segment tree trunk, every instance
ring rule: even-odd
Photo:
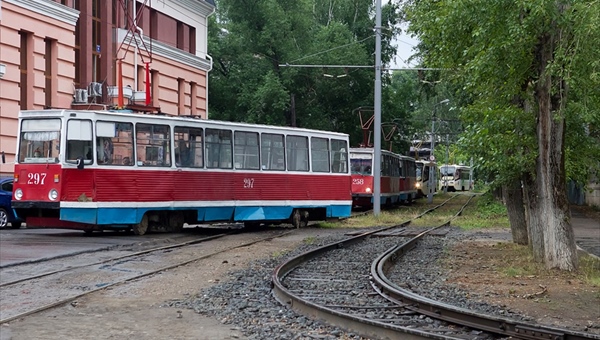
[[[529,241],[530,248],[535,262],[544,263],[544,255],[545,249],[543,235],[544,231],[542,223],[538,215],[536,215],[534,206],[536,203],[536,194],[535,181],[530,174],[525,174],[522,180],[523,184],[523,196],[525,203],[525,216],[527,221]]]
[[[505,201],[512,234],[513,242],[522,245],[527,245],[529,242],[526,217],[525,216],[525,210],[523,196],[523,192],[521,186],[521,182],[518,180],[514,180],[513,182],[503,187]]]
[[[558,42],[554,40],[559,36],[560,30],[541,35],[536,54],[537,71],[540,77],[535,87],[534,97],[538,105],[537,118],[538,157],[536,161],[536,195],[531,198],[532,214],[537,217],[536,223],[541,223],[543,229],[544,251],[544,262],[547,268],[554,268],[571,271],[576,270],[578,263],[574,234],[570,221],[570,212],[566,192],[566,186],[564,160],[564,144],[565,122],[562,109],[567,98],[563,86],[556,90],[556,97],[552,97],[552,80],[548,68],[553,59],[553,54]]]

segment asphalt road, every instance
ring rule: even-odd
[[[32,229],[23,228],[19,229],[0,229],[0,268],[25,263],[38,261],[42,259],[59,258],[63,256],[75,255],[102,250],[108,250],[139,245],[170,244],[177,242],[182,242],[193,239],[197,239],[199,234],[207,234],[206,229],[184,228],[184,232],[176,234],[170,233],[153,233],[141,236],[135,235],[131,233],[111,231],[97,232],[87,236],[83,231],[52,229]],[[218,231],[223,229],[214,229]]]

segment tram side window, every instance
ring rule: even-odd
[[[422,180],[424,182],[428,182],[429,180],[430,171],[431,167],[429,166],[424,166],[424,168]]]
[[[313,172],[330,172],[329,153],[329,142],[327,138],[323,138],[311,137],[311,156],[312,168]]]
[[[407,177],[407,170],[408,161],[403,159],[399,159],[398,161],[399,167],[399,176],[402,177]]]
[[[347,142],[344,140],[331,139],[331,159],[332,167],[331,169],[333,173],[348,173],[348,149]]]
[[[136,141],[137,163],[138,166],[150,166],[167,167],[171,166],[170,133],[170,127],[166,125],[158,125],[137,123],[136,126]]]
[[[132,166],[134,157],[133,154],[133,123],[127,123],[98,121],[96,124],[96,160],[99,165],[113,165]]]
[[[210,129],[206,129],[205,145],[206,149],[207,164],[207,168],[213,168],[232,169],[232,133],[230,130]]]
[[[470,175],[468,170],[461,170],[460,173],[460,178],[464,180],[468,180],[469,179],[469,175]]]
[[[408,160],[406,164],[407,172],[407,176],[410,177],[416,177],[416,164],[412,161]]]
[[[92,164],[93,155],[92,148],[92,123],[90,120],[70,119],[67,123],[67,133],[66,156],[66,162],[72,163],[76,163],[78,158],[84,158],[84,164]]]
[[[236,131],[234,136],[235,166],[236,169],[246,169],[259,170],[259,156],[258,133],[254,132],[250,132]]]
[[[308,144],[308,138],[300,136],[286,136],[287,160],[287,166],[288,170],[293,171],[309,171]]]
[[[389,156],[384,154],[383,156],[382,154],[382,164],[381,175],[384,176],[390,176],[390,160]]]
[[[284,144],[284,136],[279,134],[274,134],[262,133],[261,136],[261,168],[264,170],[285,170],[285,161],[284,157],[285,153]]]
[[[59,162],[60,143],[61,133],[61,123],[60,119],[24,119],[21,124],[21,132],[19,144],[19,156],[18,154],[19,163],[55,163]]]
[[[175,139],[175,163],[177,167],[193,167],[200,168],[204,166],[203,151],[203,130],[199,128],[174,127]]]

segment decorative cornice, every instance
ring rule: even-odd
[[[60,21],[74,26],[77,22],[80,13],[79,11],[50,0],[5,0],[3,1],[14,5],[40,14]]]
[[[214,12],[215,6],[208,1],[202,0],[180,0],[178,2],[182,9],[189,10],[193,11],[202,15],[206,17]],[[174,3],[176,2],[171,2]]]
[[[174,60],[195,68],[209,72],[212,67],[212,62],[192,54],[180,50],[164,43],[149,39],[145,35],[141,38],[146,46],[152,46],[152,53],[158,55]],[[117,43],[120,44],[124,41],[128,44],[135,45],[133,36],[125,29],[118,29],[117,36]]]

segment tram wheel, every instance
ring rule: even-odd
[[[145,213],[140,222],[140,223],[133,225],[132,229],[135,235],[143,235],[147,232],[148,228],[148,217]]]
[[[292,225],[296,228],[302,228],[307,226],[308,224],[308,212],[297,209],[294,209],[294,210],[292,214]]]

